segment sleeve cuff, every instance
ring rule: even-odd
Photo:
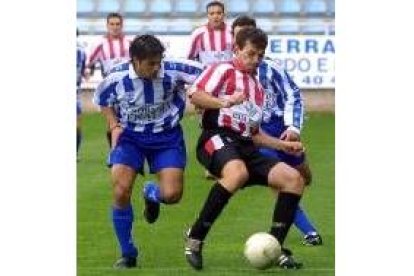
[[[299,136],[300,134],[300,129],[294,126],[289,126],[287,129],[287,130],[292,131],[298,134]]]

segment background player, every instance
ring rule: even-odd
[[[223,3],[219,1],[211,1],[206,6],[207,17],[208,21],[207,24],[200,27],[194,30],[191,36],[191,41],[189,50],[187,56],[190,59],[197,60],[206,66],[218,62],[231,60],[233,55],[233,37],[231,33],[231,28],[225,22],[225,7]],[[205,177],[208,179],[214,179],[215,177],[205,169]]]
[[[233,39],[231,33],[231,27],[224,22],[225,16],[225,8],[223,3],[219,1],[212,1],[207,4],[206,7],[208,23],[192,31],[190,48],[186,58],[200,61],[203,65],[207,65],[221,61],[226,61],[231,60],[233,53]]]
[[[115,65],[129,60],[129,50],[130,41],[123,33],[123,18],[121,14],[117,13],[110,13],[107,15],[106,22],[107,34],[101,38],[101,39],[93,48],[89,57],[87,74],[92,76],[96,64],[100,64],[101,73],[103,77],[106,77],[111,69]],[[111,135],[108,126],[106,134],[109,145],[111,146]]]

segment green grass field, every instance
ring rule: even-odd
[[[80,160],[77,164],[77,265],[78,275],[263,275],[267,274],[288,275],[334,275],[335,245],[334,212],[335,208],[335,190],[334,175],[335,159],[334,114],[320,113],[310,113],[306,121],[303,136],[313,174],[313,184],[307,190],[302,200],[302,204],[322,235],[324,243],[322,247],[306,247],[301,244],[301,236],[297,229],[292,227],[285,245],[293,251],[297,259],[304,261],[304,268],[299,271],[284,271],[277,268],[261,271],[251,268],[243,258],[243,245],[248,236],[254,232],[267,231],[270,225],[274,201],[269,190],[261,187],[254,187],[240,191],[234,196],[206,239],[204,250],[204,269],[200,272],[193,271],[186,262],[183,251],[183,232],[193,222],[205,199],[212,183],[203,178],[203,169],[195,159],[195,145],[199,134],[198,119],[192,115],[187,115],[182,122],[186,136],[188,156],[188,166],[185,173],[185,185],[183,198],[179,204],[172,206],[162,206],[159,220],[153,225],[148,225],[142,217],[143,202],[141,195],[143,178],[139,177],[135,183],[133,202],[135,214],[134,237],[140,251],[139,268],[126,271],[116,271],[112,269],[113,262],[120,256],[110,219],[111,191],[109,180],[109,171],[105,165],[108,147],[106,142],[104,119],[98,114],[85,114],[82,121],[84,134],[80,155]]]

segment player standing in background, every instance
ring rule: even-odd
[[[259,151],[257,146],[266,146],[293,153],[300,153],[303,145],[299,142],[284,141],[267,135],[260,131],[261,111],[264,93],[263,89],[255,77],[257,67],[263,57],[267,44],[267,36],[262,30],[254,28],[245,28],[239,32],[235,42],[235,56],[232,61],[215,64],[208,67],[197,79],[190,90],[190,98],[193,103],[203,109],[202,125],[203,131],[199,139],[197,147],[197,158],[201,164],[218,178],[217,182],[213,185],[197,219],[188,231],[185,244],[185,254],[187,262],[195,269],[199,270],[203,268],[202,251],[203,242],[212,226],[232,196],[238,189],[252,185],[263,185],[280,192],[275,205],[270,232],[282,245],[293,221],[295,212],[303,192],[304,186],[303,179],[296,170],[276,158],[263,156]],[[290,251],[284,248],[282,254],[277,262],[280,267],[287,268],[299,268],[303,265],[295,261]]]
[[[78,154],[81,143],[82,136],[81,127],[81,112],[82,112],[80,96],[80,87],[82,79],[85,75],[86,57],[86,53],[84,49],[81,44],[77,41],[76,63],[77,68],[76,69],[77,74],[76,78],[77,94],[77,100],[76,98],[77,106],[76,105],[77,113],[77,117],[76,134],[77,150],[77,154]],[[79,32],[77,29],[77,37],[79,36]]]
[[[112,150],[109,156],[109,164],[111,168],[113,191],[113,203],[112,216],[115,232],[122,251],[122,257],[114,264],[114,268],[128,268],[136,266],[138,253],[131,234],[133,221],[133,210],[130,202],[133,186],[137,173],[143,174],[145,159],[148,163],[150,172],[157,175],[159,186],[151,181],[144,186],[143,193],[145,204],[144,216],[148,223],[152,223],[156,221],[159,215],[160,203],[173,204],[180,202],[183,191],[183,173],[186,163],[186,150],[180,121],[184,113],[186,96],[182,87],[185,83],[191,84],[202,71],[203,67],[200,63],[188,60],[163,59],[164,47],[156,37],[149,35],[137,36],[132,42],[129,51],[132,60],[128,63],[118,65],[119,70],[115,70],[105,78],[96,90],[94,102],[99,105],[110,127],[112,138]],[[113,105],[119,106],[119,112],[115,112]]]
[[[257,72],[258,78],[265,91],[263,110],[263,120],[261,126],[262,130],[269,135],[288,141],[300,141],[300,132],[303,124],[304,108],[300,90],[285,70],[278,65],[274,61],[265,58],[259,65]],[[261,148],[260,151],[267,156],[274,156],[298,170],[301,174],[305,181],[305,185],[311,184],[311,172],[304,153],[299,156],[291,155],[279,150],[268,148]],[[322,239],[318,232],[299,205],[294,218],[294,224],[304,235],[303,244],[308,245],[322,245]],[[247,27],[256,28],[256,23],[255,19],[245,16],[239,16],[232,22],[232,32],[235,38],[240,30]]]
[[[223,3],[219,1],[212,1],[207,4],[206,7],[208,23],[194,30],[191,36],[191,42],[189,51],[187,55],[187,59],[197,60],[206,66],[221,61],[227,61],[232,59],[233,51],[233,39],[231,33],[231,28],[224,22],[225,14],[225,8]]]
[[[233,37],[231,33],[231,28],[225,22],[225,7],[223,3],[219,1],[211,1],[206,6],[207,17],[208,21],[207,24],[197,28],[193,32],[191,36],[191,42],[187,57],[191,59],[200,61],[204,66],[223,61],[231,61],[233,54]],[[204,175],[208,179],[214,179],[214,176],[206,170]]]
[[[112,67],[118,64],[129,60],[129,50],[130,41],[123,33],[123,17],[118,13],[108,13],[106,20],[107,34],[94,46],[90,54],[87,68],[91,71],[86,73],[89,75],[95,71],[93,69],[98,62],[100,65],[102,77],[106,77]],[[108,125],[106,137],[111,148],[111,136]]]

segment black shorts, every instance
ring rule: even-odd
[[[197,148],[197,158],[200,163],[215,176],[219,178],[221,177],[221,172],[226,163],[235,159],[240,159],[244,161],[249,174],[249,179],[244,186],[259,185],[268,186],[268,175],[273,166],[281,161],[275,157],[268,157],[261,154],[251,139],[244,139],[239,135],[230,131],[219,129],[217,130],[204,130],[199,138]]]

